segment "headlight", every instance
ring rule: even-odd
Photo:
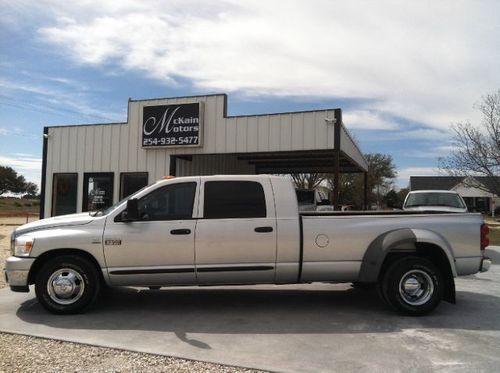
[[[33,238],[24,236],[20,236],[15,239],[14,248],[14,255],[17,256],[29,256],[32,249],[33,248],[34,240]]]

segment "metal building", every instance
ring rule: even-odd
[[[41,217],[46,217],[107,207],[136,190],[167,175],[251,174],[262,173],[278,174],[320,172],[335,173],[337,182],[339,173],[365,172],[365,185],[367,166],[366,160],[342,123],[342,109],[334,109],[238,116],[227,116],[227,96],[223,94],[139,100],[129,100],[127,122],[117,123],[44,127],[44,135],[41,196]],[[338,205],[338,194],[334,193],[334,205]]]

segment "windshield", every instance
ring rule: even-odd
[[[91,214],[89,215],[96,216],[101,216],[109,214],[112,211],[117,207],[128,200],[135,197],[136,196],[141,192],[148,187],[149,187],[149,185],[140,189],[134,193],[129,196],[126,197],[116,203],[104,210],[93,211],[89,213]]]
[[[465,208],[464,204],[458,194],[450,193],[446,193],[433,192],[429,193],[414,193],[409,195],[406,202],[405,207],[407,208],[411,207],[434,206],[458,208]]]

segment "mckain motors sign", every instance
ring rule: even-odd
[[[147,106],[143,108],[142,143],[142,147],[176,147],[197,146],[201,146],[201,128],[200,103],[192,103],[190,104],[160,105],[161,106]]]

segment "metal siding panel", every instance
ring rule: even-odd
[[[291,144],[292,136],[292,128],[291,119],[289,115],[280,115],[280,131],[281,135],[280,140],[280,151],[284,151],[289,150],[292,148],[292,142]]]
[[[213,97],[209,97],[205,102],[205,118],[204,118],[206,126],[205,131],[206,138],[203,143],[204,145],[205,151],[209,153],[213,153],[217,152],[216,143],[217,129],[218,131],[216,120],[216,110],[215,101]]]
[[[68,171],[71,172],[77,170],[77,159],[78,155],[77,151],[78,137],[78,127],[74,127],[72,128],[68,128],[69,130],[68,153]]]
[[[324,121],[327,116],[327,112],[315,112],[314,115],[315,137],[315,147],[318,149],[326,149],[328,144],[327,130],[327,126],[333,126]]]
[[[110,157],[110,168],[118,172],[120,168],[120,144],[119,140],[120,132],[120,127],[123,127],[123,125],[114,125],[111,129],[111,137],[110,142],[111,146]]]
[[[103,171],[102,165],[103,153],[104,152],[102,139],[103,135],[103,130],[102,126],[96,126],[92,128],[94,129],[94,135],[93,139],[94,143],[93,165],[92,169],[97,172]]]
[[[236,152],[246,152],[247,150],[247,135],[246,131],[247,127],[247,119],[246,117],[242,117],[240,118],[236,118]]]
[[[76,169],[74,169],[78,172],[83,171],[85,167],[85,159],[86,145],[85,128],[83,127],[77,127],[75,131],[76,131],[76,135],[78,140],[77,142],[76,149]]]
[[[61,128],[60,133],[60,165],[59,170],[65,173],[68,169],[69,153],[69,129],[70,128],[66,127],[65,128]]]
[[[291,145],[293,150],[303,150],[304,148],[303,135],[304,131],[303,127],[303,118],[302,114],[288,114],[291,118],[292,138],[292,143]]]
[[[315,145],[315,130],[314,113],[304,113],[303,116],[303,125],[304,129],[303,136],[304,149],[311,150],[316,148]]]
[[[134,173],[137,169],[138,157],[138,153],[137,149],[139,144],[138,143],[138,132],[137,123],[140,121],[139,116],[141,111],[138,105],[131,105],[131,116],[128,127],[128,164],[127,170]]]
[[[246,138],[247,146],[247,151],[250,152],[254,152],[258,151],[258,118],[254,116],[247,118],[246,128],[246,132],[247,140]]]
[[[113,145],[111,139],[111,135],[112,129],[110,125],[105,125],[107,126],[103,126],[102,138],[103,150],[102,148],[101,170],[114,170],[111,164],[111,159],[112,147]]]
[[[270,138],[269,122],[270,120],[269,115],[265,115],[267,116],[259,116],[258,119],[258,150],[261,151],[269,151],[269,136]]]
[[[93,139],[93,127],[89,126],[85,128],[85,153],[84,170],[82,171],[88,172],[92,171],[93,153],[94,144]]]
[[[128,135],[130,124],[130,122],[125,125],[121,126],[119,130],[119,139],[118,137],[119,145],[119,171],[128,171],[128,159],[129,155],[128,146],[129,141],[128,140]]]
[[[280,116],[278,115],[271,115],[273,116],[269,116],[270,120],[269,127],[269,150],[272,151],[278,151],[280,148]]]
[[[237,141],[237,127],[236,120],[235,118],[232,118],[228,119],[224,119],[226,128],[226,149],[227,153],[236,152],[237,146],[236,147]]]

